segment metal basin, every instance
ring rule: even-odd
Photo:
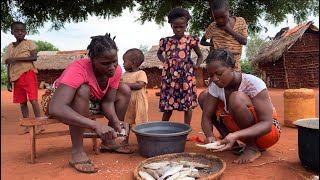
[[[132,130],[136,135],[138,143],[139,149],[140,154],[145,157],[151,157],[159,155],[184,152],[187,136],[190,133],[192,129],[189,125],[180,123],[172,122],[149,122],[140,124],[133,127]]]

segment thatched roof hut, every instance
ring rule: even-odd
[[[253,65],[263,72],[264,79],[269,87],[286,88],[319,87],[319,81],[319,29],[312,24],[314,23],[310,21],[297,26],[292,29],[285,31],[277,37],[261,45],[256,55],[252,58],[250,60]]]
[[[144,70],[146,72],[148,79],[148,83],[147,87],[150,88],[159,87],[161,82],[161,77],[163,65],[163,63],[158,59],[157,54],[159,47],[158,45],[153,45],[150,49],[145,55],[145,60],[143,63],[140,67],[140,69]],[[196,76],[197,86],[201,87],[205,85],[204,80],[208,78],[207,77],[204,67],[205,69],[205,62],[200,65],[201,69],[200,67],[196,72]],[[209,47],[199,45],[201,51],[205,60],[209,53]],[[192,50],[191,55],[192,60],[196,63],[197,57],[196,53]]]
[[[85,58],[87,58],[87,55],[81,54],[56,54],[54,55],[39,55],[35,64],[39,71],[40,70],[64,70],[68,65],[70,63],[78,59]]]
[[[37,61],[35,61],[35,64],[38,70],[38,74],[37,75],[39,84],[42,81],[51,84],[59,77],[67,66],[72,62],[78,59],[85,58],[89,57],[87,56],[88,50],[79,50],[75,51],[39,51]]]

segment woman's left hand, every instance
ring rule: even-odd
[[[231,150],[233,146],[238,139],[239,138],[235,135],[237,134],[231,133],[229,133],[225,138],[217,142],[217,145],[224,144],[226,145],[223,148],[215,150],[211,150],[212,152],[216,152],[228,150]]]

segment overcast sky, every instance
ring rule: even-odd
[[[122,66],[122,56],[125,51],[131,48],[139,48],[140,45],[148,46],[149,48],[153,45],[158,45],[160,37],[172,36],[172,30],[169,24],[165,23],[163,27],[152,22],[147,22],[142,25],[135,20],[139,17],[139,12],[130,12],[125,9],[121,17],[109,19],[110,20],[96,17],[89,17],[86,22],[72,23],[65,24],[65,28],[58,31],[49,31],[50,23],[46,24],[44,28],[39,29],[40,34],[30,35],[26,35],[26,39],[47,41],[51,43],[62,51],[86,49],[91,40],[90,37],[97,35],[102,35],[107,32],[116,37],[115,41],[119,49],[119,60]],[[287,21],[280,24],[276,27],[262,21],[261,24],[266,25],[269,31],[260,33],[261,37],[265,38],[268,36],[272,37],[282,28],[288,26],[292,28],[297,25],[291,16],[289,16]],[[11,42],[15,41],[15,38],[10,33],[3,33],[1,30],[1,49]],[[319,16],[316,17],[310,16],[307,21],[313,20],[318,28],[319,26]]]

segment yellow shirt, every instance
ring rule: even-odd
[[[213,43],[215,49],[220,48],[225,48],[227,49],[234,54],[234,58],[236,62],[236,70],[238,65],[240,65],[240,61],[242,50],[242,44],[239,43],[232,35],[221,29],[217,26],[215,22],[212,22],[207,29],[204,35],[205,39],[211,39]],[[247,25],[245,19],[241,17],[234,17],[235,19],[235,23],[233,29],[236,32],[246,37],[248,36],[247,29]]]
[[[146,87],[145,85],[142,89],[138,90],[132,90],[129,105],[126,113],[124,122],[128,123],[129,124],[139,124],[144,122],[148,122],[148,102],[146,92]],[[146,74],[143,70],[138,70],[140,71],[132,72],[125,72],[122,76],[122,80],[123,82],[132,83],[136,83],[137,81],[141,81],[146,83],[147,84],[148,82]]]
[[[31,55],[31,51],[36,49],[37,46],[36,45],[32,40],[28,40],[24,39],[19,45],[15,47],[14,48],[13,43],[9,44],[4,54],[2,59],[4,61],[9,58],[28,57],[32,56]],[[35,74],[36,73],[38,72],[36,67],[33,62],[17,62],[19,63],[10,64],[9,68],[10,74],[9,74],[11,83],[12,82],[15,81],[18,79],[19,79],[20,75],[30,70],[34,70]]]

